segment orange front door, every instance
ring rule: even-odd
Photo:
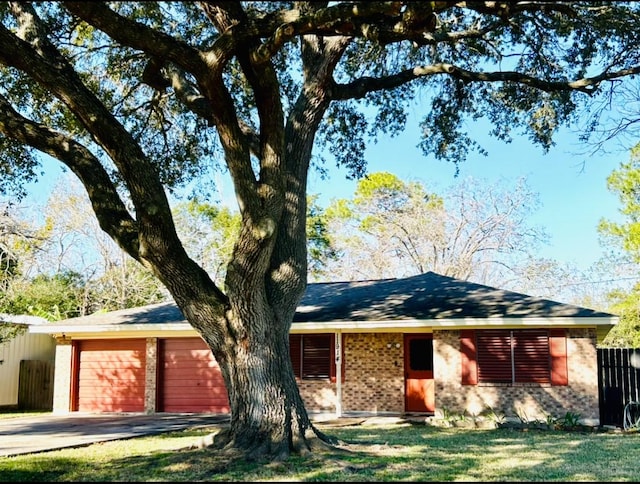
[[[422,412],[433,413],[435,410],[435,397],[433,373],[433,334],[404,334],[404,343],[405,393],[405,412]]]

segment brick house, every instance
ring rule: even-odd
[[[599,412],[596,346],[619,319],[615,315],[459,280],[430,272],[402,279],[309,284],[294,319],[290,333],[291,357],[301,393],[310,412],[342,414],[457,414],[478,415],[489,408],[508,416],[523,415],[531,419],[575,413],[597,423]],[[217,364],[199,334],[188,324],[175,304],[168,302],[143,307],[75,318],[32,328],[34,332],[50,333],[57,340],[54,400],[54,412],[229,412],[227,393]]]

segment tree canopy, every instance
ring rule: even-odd
[[[486,181],[467,178],[447,189],[436,192],[427,189],[426,183],[415,181],[404,182],[389,172],[376,172],[359,181],[353,199],[335,199],[327,210],[328,224],[334,249],[340,253],[340,257],[328,265],[332,275],[340,274],[343,280],[405,277],[431,271],[447,276],[503,288],[526,271],[536,257],[536,249],[546,242],[548,235],[539,227],[533,226],[527,219],[538,207],[538,195],[530,190],[525,179],[498,181],[491,185]]]
[[[319,432],[310,421],[296,384],[289,357],[287,333],[307,280],[307,177],[310,169],[326,170],[326,157],[347,168],[351,177],[365,174],[364,144],[378,136],[391,136],[403,129],[408,109],[417,107],[423,115],[421,146],[425,154],[460,163],[471,150],[482,151],[468,125],[481,116],[492,122],[492,136],[507,142],[520,130],[545,149],[552,145],[557,127],[571,122],[595,101],[615,97],[618,84],[640,72],[638,4],[631,2],[3,2],[0,6],[0,161],[2,193],[25,195],[24,183],[38,178],[43,153],[64,164],[84,185],[102,230],[164,284],[192,326],[203,336],[220,365],[229,395],[231,418],[229,429],[215,444],[253,457],[285,458],[292,452],[309,451],[314,443],[332,443],[334,439]],[[186,187],[202,197],[212,194],[212,172],[219,167],[229,171],[242,220],[222,287],[187,251],[178,237],[168,195]]]
[[[607,219],[601,219],[598,229],[605,243],[622,253],[619,257],[620,264],[626,260],[637,265],[640,261],[640,145],[636,145],[631,151],[629,160],[623,163],[608,176],[607,185],[610,191],[617,194],[621,204],[620,213],[623,217],[623,222],[617,222]],[[620,323],[610,331],[604,342],[607,346],[640,348],[640,283],[635,283],[630,290],[615,289],[610,295],[613,310],[621,316]]]

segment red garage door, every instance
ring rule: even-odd
[[[160,349],[159,403],[158,407],[159,411],[168,412],[218,413],[229,413],[228,395],[225,386],[219,367],[206,343],[200,338],[172,338],[161,340]]]
[[[129,339],[127,340],[93,340],[79,341],[77,348],[77,389],[74,410],[86,412],[144,412],[145,376],[145,339]]]

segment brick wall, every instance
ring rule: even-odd
[[[298,379],[297,383],[307,411],[312,412],[331,413],[336,412],[337,405],[336,384],[328,381],[302,380]]]
[[[57,338],[56,343],[54,379],[53,413],[60,414],[65,414],[70,412],[71,369],[72,365],[72,345],[70,339]]]
[[[509,416],[523,415],[531,419],[546,419],[547,415],[562,417],[568,412],[577,413],[586,419],[598,419],[599,412],[596,342],[596,331],[592,329],[567,329],[568,386],[462,386],[459,332],[455,330],[437,330],[433,332],[436,416],[446,410],[452,413],[478,414],[490,407]],[[342,384],[342,412],[404,413],[404,354],[403,335],[399,333],[353,333],[343,335],[344,361],[344,376]],[[68,413],[70,409],[72,347],[70,340],[58,339],[56,348],[53,408],[54,413]],[[335,412],[338,405],[336,383],[325,381],[302,380],[297,383],[308,410],[312,412]],[[156,412],[157,338],[147,338],[146,369],[145,413]]]
[[[568,329],[567,334],[567,360],[569,384],[565,386],[537,385],[506,386],[486,385],[462,385],[459,331],[434,331],[434,366],[436,413],[440,415],[446,410],[453,414],[477,415],[490,407],[509,417],[523,416],[530,420],[537,419],[545,420],[548,415],[558,418],[569,412],[580,414],[583,419],[598,419],[599,411],[596,342],[596,329]]]
[[[147,414],[155,413],[157,410],[156,400],[157,392],[157,373],[158,351],[158,338],[146,338],[146,352],[145,383],[144,410]]]
[[[342,385],[342,412],[389,413],[400,413],[404,412],[403,334],[355,333],[342,335],[342,341],[344,352],[344,369]],[[308,411],[315,412],[335,412],[337,404],[337,384],[325,381],[299,380],[298,385]]]
[[[398,333],[354,333],[343,335],[345,371],[342,394],[342,405],[343,411],[369,412],[376,413],[381,412],[402,413],[404,409],[404,364],[403,335]]]

